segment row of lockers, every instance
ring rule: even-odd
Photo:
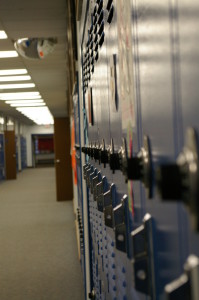
[[[139,1],[131,0],[95,0],[83,2],[83,14],[80,26],[81,66],[79,70],[79,92],[74,102],[74,116],[76,125],[77,163],[79,206],[78,214],[81,221],[82,259],[84,278],[88,279],[84,273],[88,272],[85,260],[89,259],[90,273],[90,291],[86,291],[85,298],[104,299],[199,299],[199,267],[199,162],[198,158],[199,144],[199,118],[198,86],[199,70],[199,35],[197,14],[199,7],[198,1],[166,1],[162,2],[143,0]],[[85,251],[86,247],[85,243],[89,243],[89,258]],[[89,231],[89,241],[85,237],[85,230]],[[82,193],[86,184],[87,197]],[[86,208],[89,216],[84,217]],[[84,139],[80,137],[83,129]]]

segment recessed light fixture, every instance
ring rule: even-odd
[[[17,100],[34,99],[40,99],[41,97],[40,93],[38,91],[34,91],[32,92],[19,92],[13,93],[15,92],[9,93],[0,93],[0,100],[13,100],[17,99]]]
[[[49,107],[43,106],[45,107],[17,107],[16,109],[27,117],[33,121],[37,124],[40,125],[45,125],[54,124],[54,122],[53,117],[48,108]]]
[[[28,73],[26,69],[8,69],[6,70],[0,70],[0,76],[13,75],[27,74]]]
[[[0,76],[0,82],[16,81],[24,81],[31,80],[31,77],[28,75],[23,75],[19,76]]]
[[[35,84],[33,83],[26,83],[24,84],[0,84],[0,89],[12,89],[27,88],[31,88],[35,87]]]
[[[6,33],[4,32],[6,31],[0,30],[0,39],[7,39],[8,38]]]
[[[28,103],[24,104],[23,102],[23,104],[15,103],[10,104],[11,107],[34,107],[45,106],[45,105],[44,101],[43,103]]]
[[[6,104],[18,104],[22,105],[20,104],[33,103],[44,103],[43,99],[35,99],[31,100],[13,100],[5,101]]]
[[[0,58],[5,58],[18,57],[18,53],[15,51],[0,51]]]

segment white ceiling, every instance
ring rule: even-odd
[[[0,59],[0,69],[26,68],[36,86],[35,88],[19,90],[1,90],[0,92],[7,92],[34,91],[38,90],[49,108],[54,117],[58,117],[67,116],[67,110],[66,92],[67,88],[67,72],[66,74],[67,58],[66,31],[66,0],[0,0],[0,30],[5,30],[9,38],[5,40],[0,40],[0,50],[14,50],[13,41],[19,38],[30,37],[57,37],[58,41],[54,51],[42,60],[34,60],[26,59],[21,57],[5,59]],[[29,123],[28,119],[9,106],[0,101],[0,112],[19,118],[21,121]]]

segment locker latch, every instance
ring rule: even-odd
[[[93,156],[95,160],[95,161],[99,160],[99,153],[100,149],[99,151],[100,148],[99,143],[95,143],[93,147]]]
[[[95,177],[93,177],[92,183],[93,193],[93,197],[94,201],[97,201],[97,189],[96,187],[99,182],[101,182],[102,178],[101,174],[99,171]]]
[[[143,225],[140,226],[131,233],[132,237],[133,247],[133,260],[132,260],[134,267],[135,285],[135,289],[151,297],[151,299],[156,299],[156,286],[155,277],[154,254],[153,231],[153,225],[152,218],[150,214],[146,214],[143,220]]]
[[[105,176],[103,176],[101,182],[97,184],[96,189],[96,193],[97,197],[96,198],[97,202],[97,206],[98,210],[99,211],[103,212],[104,206],[104,193],[106,192],[107,186],[107,181]]]
[[[129,248],[129,245],[126,243],[129,241],[130,235],[130,230],[129,223],[128,219],[129,219],[128,199],[127,195],[124,195],[120,204],[115,207],[113,211],[114,219],[114,227],[115,233],[116,247],[117,249],[123,252],[127,252]]]
[[[90,164],[85,164],[83,167],[83,177],[85,181],[86,179],[86,174],[88,173],[86,173],[89,168],[90,168]]]
[[[107,227],[114,228],[113,210],[113,209],[116,205],[116,189],[115,184],[111,184],[109,191],[107,191],[104,195],[104,218],[105,224]]]
[[[89,146],[86,146],[86,145],[81,148],[82,153],[86,154],[87,156],[89,153]]]
[[[108,162],[108,152],[106,148],[105,147],[105,142],[103,138],[102,143],[99,149],[99,163],[105,164],[104,165],[105,168],[106,166],[106,165]]]
[[[96,292],[94,288],[88,295],[89,300],[90,299],[94,299],[92,300],[96,299]]]
[[[88,188],[90,188],[90,174],[94,172],[94,170],[93,166],[91,166],[87,169],[86,170],[86,183]]]
[[[144,138],[143,142],[143,146],[135,157],[128,157],[128,155],[126,139],[123,139],[123,145],[120,150],[119,152],[120,168],[126,179],[126,181],[129,180],[141,180],[148,192],[148,197],[152,199],[152,188],[153,178],[152,163],[152,159],[150,143],[149,137],[145,135]]]
[[[94,191],[93,184],[93,180],[96,176],[97,174],[97,170],[96,167],[92,173],[90,173],[89,184],[90,182],[90,189],[92,195]]]
[[[177,201],[176,200],[182,201],[188,206],[191,213],[191,221],[194,229],[199,231],[199,141],[198,136],[196,132],[193,128],[189,128],[186,132],[186,138],[184,147],[182,151],[178,157],[176,162],[169,164],[162,165],[157,169],[156,176],[158,189],[163,200]]]
[[[113,172],[114,174],[115,170],[120,170],[120,157],[118,152],[115,152],[113,139],[111,139],[111,144],[108,149],[108,160],[110,168]]]
[[[192,255],[188,257],[187,261],[184,266],[184,270],[185,270],[184,274],[180,276],[180,277],[169,284],[168,283],[165,287],[165,291],[167,298],[167,300],[174,300],[178,299],[189,300],[198,300],[199,298],[199,258],[194,255]]]

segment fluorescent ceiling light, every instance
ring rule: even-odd
[[[5,58],[18,57],[18,53],[15,51],[0,51],[0,58]]]
[[[24,84],[0,84],[0,89],[11,89],[26,88],[31,88],[35,87],[35,84],[33,83],[26,83]]]
[[[6,70],[0,70],[0,76],[9,75],[14,75],[27,74],[27,70],[25,69],[10,69]]]
[[[28,75],[25,75],[21,76],[0,76],[0,82],[16,81],[24,81],[31,80],[31,77]]]
[[[10,104],[11,107],[33,107],[37,106],[35,107],[40,106],[45,106],[45,105],[44,101],[43,103],[22,103],[24,104],[14,103]]]
[[[0,30],[0,39],[7,39],[8,38],[6,33],[5,32],[5,31]]]
[[[0,93],[0,100],[13,100],[17,99],[21,100],[28,99],[40,99],[41,97],[40,93],[37,91],[33,91],[35,92],[24,92],[8,93]]]
[[[14,104],[18,103],[19,104],[34,103],[44,103],[43,99],[32,99],[34,100],[30,99],[32,100],[13,100],[5,101],[6,104]]]
[[[37,124],[40,125],[45,125],[54,124],[54,122],[53,117],[48,108],[49,107],[43,106],[45,107],[17,107],[16,109],[27,117],[33,121]]]

